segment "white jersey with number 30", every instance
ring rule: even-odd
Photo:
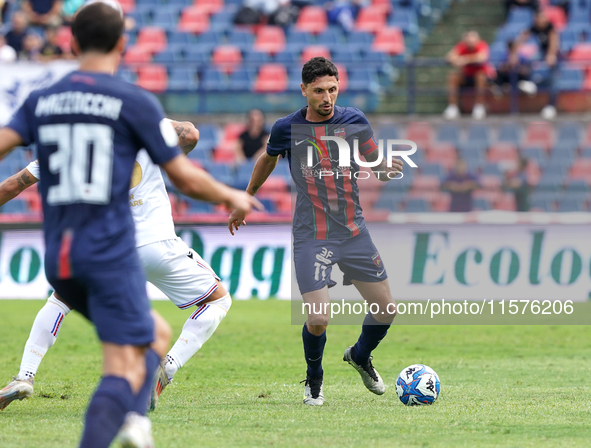
[[[129,200],[136,231],[136,246],[140,247],[152,243],[176,238],[169,199],[159,167],[154,164],[145,150],[141,150],[138,154],[135,162],[129,194]],[[38,180],[40,177],[39,165],[36,160],[27,166],[27,170]]]

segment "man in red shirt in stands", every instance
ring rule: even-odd
[[[494,68],[489,63],[489,49],[488,45],[485,41],[481,40],[479,34],[475,31],[469,31],[464,34],[463,40],[456,44],[452,50],[447,54],[446,58],[448,62],[458,69],[451,73],[448,78],[449,100],[449,104],[444,113],[445,119],[454,119],[458,117],[460,113],[458,106],[458,95],[460,87],[476,87],[476,101],[472,113],[473,119],[483,119],[486,115],[486,111],[484,105],[484,94],[488,83],[488,79],[494,77]]]

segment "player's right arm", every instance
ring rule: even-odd
[[[31,173],[26,167],[24,169],[0,183],[0,206],[1,206],[18,196],[24,190],[38,182],[38,179],[34,176]]]

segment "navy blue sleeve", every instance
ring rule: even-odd
[[[151,94],[142,91],[140,97],[140,101],[134,104],[134,112],[131,125],[139,140],[143,148],[145,148],[153,162],[160,165],[164,164],[171,160],[180,154],[180,150],[178,146],[178,136],[169,120],[166,119],[162,107],[156,98]]]
[[[354,108],[355,113],[356,117],[355,118],[354,123],[359,126],[359,151],[361,155],[365,156],[369,154],[378,149],[378,145],[376,140],[374,136],[374,133],[369,122],[364,114],[361,110]]]
[[[23,141],[23,146],[29,146],[33,141],[33,134],[31,126],[32,122],[30,118],[29,110],[31,102],[30,97],[29,97],[14,114],[9,122],[6,126],[7,127],[15,131],[20,136]]]
[[[290,126],[283,123],[278,120],[273,126],[270,133],[267,143],[267,153],[272,156],[277,156],[281,155],[285,157],[287,153],[291,150],[291,131]]]

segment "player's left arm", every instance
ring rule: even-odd
[[[195,127],[191,122],[181,122],[170,120],[170,121],[176,132],[179,138],[179,145],[181,149],[186,155],[194,149],[198,142],[200,135],[199,131]]]
[[[38,182],[38,179],[31,174],[27,168],[24,169],[10,177],[0,183],[0,206],[1,206],[18,196],[23,191]]]
[[[10,128],[6,127],[0,129],[0,160],[7,156],[14,148],[23,144],[23,141],[21,137],[17,132]]]

